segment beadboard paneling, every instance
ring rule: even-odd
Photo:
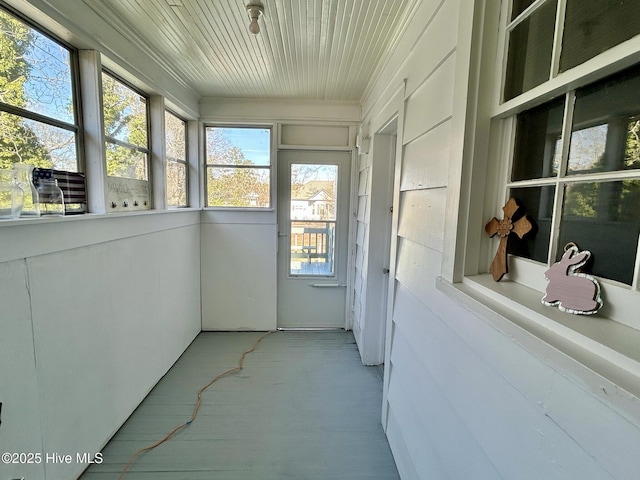
[[[233,0],[219,0],[214,2],[126,0],[105,2],[101,0],[82,0],[112,28],[127,37],[171,74],[179,78],[201,96],[260,98],[293,98],[342,101],[358,101],[379,63],[398,41],[419,0],[380,0],[361,2],[346,0],[274,0],[263,2],[264,12],[259,21],[261,32],[255,36],[248,31],[249,18],[244,3]]]

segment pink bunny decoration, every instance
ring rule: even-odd
[[[549,306],[557,305],[560,310],[569,313],[590,315],[596,313],[602,306],[602,301],[600,297],[600,287],[598,282],[593,276],[582,273],[576,273],[576,270],[586,263],[592,253],[587,251],[578,252],[578,247],[574,244],[569,244],[560,261],[556,262],[545,272],[545,277],[549,282],[546,289],[546,294],[542,299],[542,303]]]

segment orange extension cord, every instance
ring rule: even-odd
[[[142,453],[153,449],[170,439],[180,430],[190,425],[195,419],[201,406],[202,398],[202,394],[213,384],[220,379],[226,376],[239,371],[243,369],[243,364],[246,356],[250,353],[254,351],[262,340],[275,331],[269,331],[262,335],[254,344],[251,348],[243,353],[240,358],[237,366],[226,371],[216,376],[207,384],[200,389],[197,393],[197,400],[190,420],[176,427],[164,437],[153,444],[138,450],[132,454],[119,477],[118,480],[122,480],[125,474],[131,466],[138,455]]]

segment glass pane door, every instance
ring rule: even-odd
[[[332,165],[292,163],[290,171],[290,249],[289,276],[334,276],[337,199],[338,165]]]

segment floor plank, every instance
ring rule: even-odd
[[[380,368],[362,366],[352,332],[332,331],[328,332],[276,332],[265,338],[253,353],[247,354],[243,370],[221,379],[205,391],[197,419],[167,442],[137,458],[125,476],[126,480],[153,480],[334,479],[377,480],[400,479],[380,423],[382,380]],[[81,480],[101,480],[117,478],[132,453],[158,440],[191,417],[198,390],[221,372],[236,366],[241,354],[252,346],[261,334],[252,332],[203,332],[197,338],[103,450],[103,464],[90,466]]]

